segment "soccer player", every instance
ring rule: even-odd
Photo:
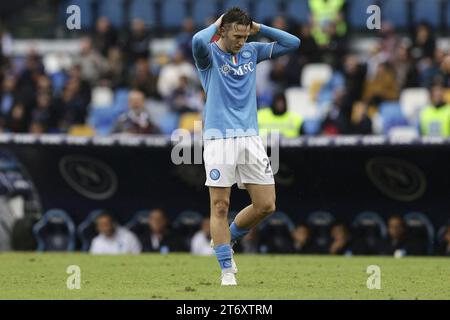
[[[204,113],[204,157],[207,180],[205,185],[209,187],[211,215],[211,233],[215,254],[222,270],[221,285],[236,285],[237,268],[232,256],[232,245],[248,233],[254,227],[275,211],[275,185],[272,171],[268,157],[258,133],[256,94],[256,64],[262,61],[278,57],[298,49],[301,40],[286,32],[257,23],[252,21],[248,14],[237,7],[233,7],[218,19],[215,23],[194,35],[192,42],[194,59],[207,97]],[[239,212],[229,227],[228,216],[231,187],[236,182],[239,188],[248,190],[251,200],[251,204]],[[249,36],[258,33],[275,41],[270,43],[246,42]],[[214,42],[210,41],[218,33],[219,39]],[[254,161],[246,161],[248,156]]]

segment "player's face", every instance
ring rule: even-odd
[[[250,26],[246,26],[233,23],[226,28],[222,34],[222,38],[226,49],[229,53],[235,54],[239,52],[244,45],[248,38],[250,34]]]
[[[105,236],[109,237],[113,235],[115,231],[114,224],[110,217],[106,216],[101,216],[97,218],[96,223],[97,231],[101,234],[105,235]]]

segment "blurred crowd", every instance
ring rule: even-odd
[[[261,254],[271,253],[282,254],[307,254],[356,255],[385,255],[399,257],[414,255],[424,256],[430,254],[428,241],[415,234],[407,226],[402,216],[394,215],[387,220],[387,231],[386,235],[361,229],[355,226],[351,227],[342,222],[335,222],[326,227],[319,227],[306,222],[300,222],[290,231],[286,225],[274,224],[264,224],[260,227],[254,228],[244,238],[234,245],[233,250],[238,253]],[[120,226],[108,212],[104,212],[96,217],[95,223],[98,234],[93,240],[89,250],[93,254],[125,254],[147,252],[158,252],[165,254],[172,252],[190,252],[195,255],[214,255],[211,246],[210,219],[205,217],[196,229],[182,231],[172,227],[163,209],[155,209],[149,212],[147,222],[142,224],[140,228],[127,228]],[[450,256],[450,226],[447,226],[439,237],[439,241],[433,244],[433,254],[438,255]]]
[[[143,20],[134,19],[127,30],[116,30],[105,16],[96,21],[95,31],[80,38],[80,53],[59,54],[54,61],[45,61],[34,49],[24,58],[12,56],[11,37],[6,30],[0,31],[0,130],[4,132],[69,133],[80,127],[92,129],[84,132],[96,133],[96,124],[92,120],[95,109],[113,105],[114,94],[121,90],[126,90],[128,101],[112,114],[112,120],[105,133],[169,133],[179,126],[193,131],[192,121],[200,119],[205,99],[192,58],[191,39],[196,31],[192,19],[185,19],[181,32],[175,37],[176,49],[161,55],[151,52],[151,44],[154,39]],[[448,109],[450,81],[450,54],[438,45],[433,28],[425,22],[417,25],[412,35],[405,37],[399,35],[391,23],[385,21],[377,32],[376,45],[368,52],[355,54],[351,49],[351,40],[342,15],[338,14],[322,23],[313,15],[309,24],[298,25],[283,16],[274,17],[270,26],[291,32],[300,38],[302,42],[299,50],[289,55],[258,65],[257,97],[259,109],[271,114],[260,116],[260,127],[265,128],[271,119],[285,115],[285,118],[296,118],[295,127],[281,133],[291,137],[307,133],[302,126],[304,119],[298,119],[299,115],[291,111],[293,102],[285,97],[285,90],[302,86],[301,77],[304,66],[313,63],[326,63],[332,67],[332,76],[326,83],[319,83],[311,88],[311,96],[319,111],[320,126],[315,134],[331,135],[340,134],[368,134],[377,133],[374,122],[380,105],[387,101],[398,101],[402,89],[420,87],[434,91],[429,108]],[[175,116],[176,122],[172,128],[154,117],[154,105],[163,106],[163,112]],[[450,130],[438,130],[437,134],[450,136]],[[255,37],[248,41],[269,41]]]

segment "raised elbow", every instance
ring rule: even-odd
[[[292,39],[290,47],[292,47],[294,49],[298,49],[300,47],[301,41],[298,37],[293,36]]]

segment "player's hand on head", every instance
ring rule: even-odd
[[[261,24],[254,22],[252,22],[252,26],[250,32],[251,36],[252,35],[259,33],[261,26]]]

